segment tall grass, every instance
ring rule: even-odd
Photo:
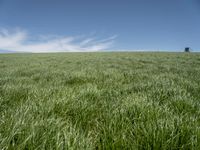
[[[179,149],[200,149],[200,54],[168,53],[61,53],[59,54],[4,54],[0,55],[0,149],[91,149]]]

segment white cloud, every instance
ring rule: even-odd
[[[104,39],[97,40],[97,38],[93,37],[70,37],[66,36],[50,35],[41,35],[36,38],[37,39],[33,41],[31,37],[27,32],[23,30],[17,29],[11,31],[3,28],[1,28],[0,31],[0,49],[18,52],[31,52],[35,53],[44,52],[78,52],[97,51],[109,49],[112,46],[114,41],[116,38],[116,36],[112,36]]]

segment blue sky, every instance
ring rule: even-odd
[[[0,50],[31,52],[84,51],[115,50],[163,50],[176,51],[181,50],[185,47],[188,46],[196,51],[200,50],[200,0],[0,0]]]

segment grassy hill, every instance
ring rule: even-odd
[[[196,149],[200,149],[200,54],[194,53],[188,54],[184,53],[111,53],[68,53],[46,54],[0,54],[0,149],[90,149]]]

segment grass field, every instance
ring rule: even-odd
[[[68,53],[46,54],[0,54],[0,149],[48,149],[131,149],[135,150],[140,149],[200,149],[200,54],[196,53],[121,53]]]

